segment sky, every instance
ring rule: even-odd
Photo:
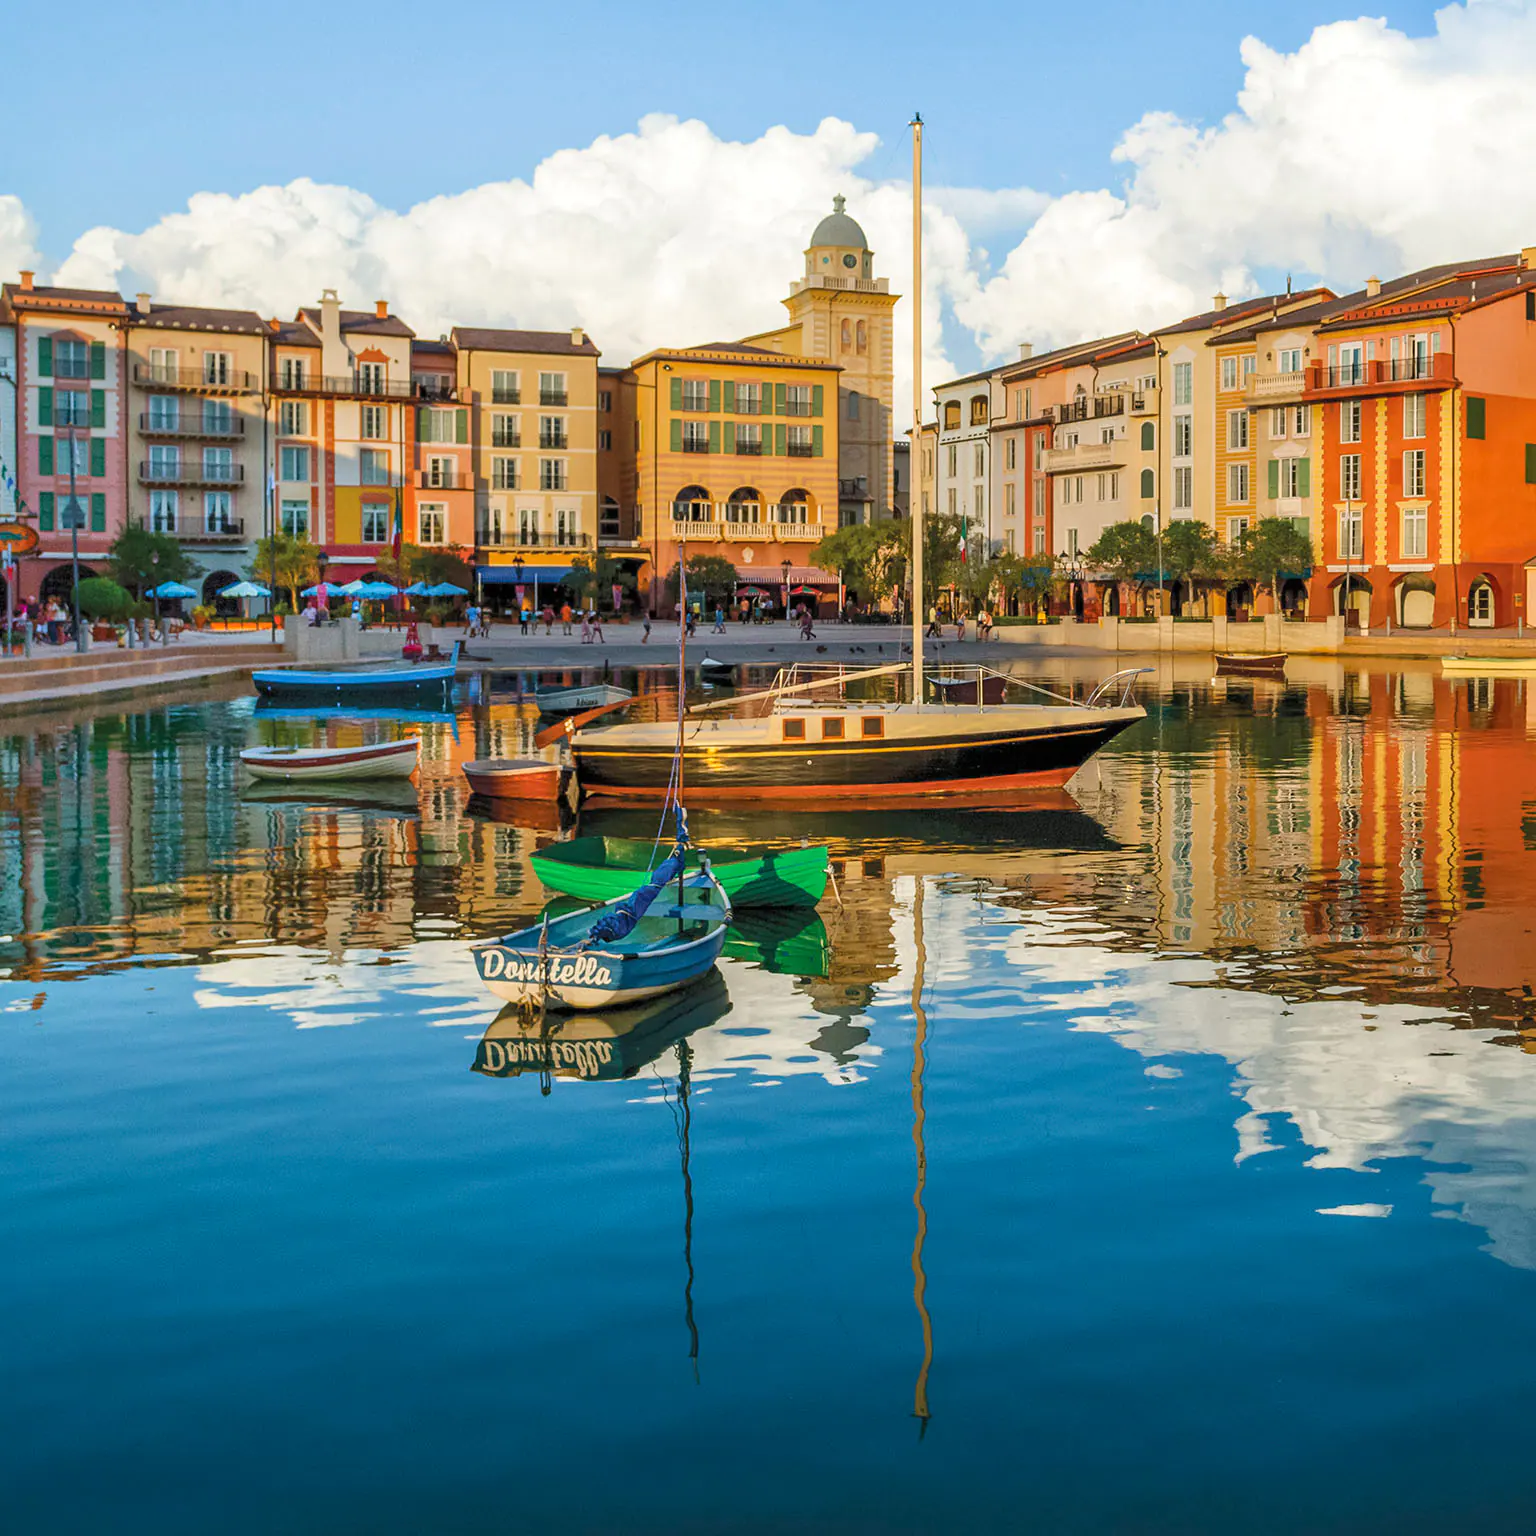
[[[1202,310],[1218,287],[1237,298],[1293,277],[1345,289],[1417,265],[1536,244],[1536,0],[1399,3],[1373,18],[1310,0],[1283,7],[1246,2],[970,5],[953,25],[930,5],[844,3],[828,14],[607,4],[540,8],[466,1],[440,11],[386,1],[208,7],[162,0],[150,11],[80,0],[65,12],[27,6],[6,21],[11,67],[0,107],[0,276],[27,265],[58,281],[285,313],[335,285],[350,304],[385,298],[424,335],[458,322],[588,328],[611,362],[653,346],[723,339],[772,326],[809,230],[837,191],[846,194],[896,292],[910,286],[908,120],[915,108],[925,116],[926,382],[1016,354]],[[908,386],[904,305],[898,307],[899,391]],[[84,111],[60,110],[63,80]]]

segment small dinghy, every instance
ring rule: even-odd
[[[411,737],[399,741],[347,747],[253,747],[242,750],[239,755],[243,765],[255,778],[288,781],[321,780],[329,781],[410,777],[417,767],[420,745],[419,738]]]
[[[559,715],[620,704],[633,698],[632,692],[610,683],[595,683],[568,688],[535,690],[533,697],[541,713]]]
[[[715,681],[725,681],[734,677],[737,669],[736,663],[719,660],[706,655],[698,664],[699,673],[703,678]]]
[[[678,837],[672,853],[656,868],[650,881],[622,900],[554,918],[547,914],[541,922],[472,949],[479,978],[492,993],[510,1003],[582,1011],[634,1003],[682,988],[713,969],[723,948],[731,915],[730,902],[706,866],[691,876],[683,871],[687,840],[685,816],[678,810]]]
[[[550,802],[559,798],[569,770],[543,758],[521,758],[517,759],[490,759],[466,762],[463,771],[473,793],[492,799],[524,799]]]
[[[1286,652],[1241,654],[1215,653],[1215,670],[1218,675],[1241,675],[1283,678],[1287,659]]]
[[[1448,676],[1469,676],[1528,675],[1536,673],[1536,657],[1511,655],[1507,656],[1444,656],[1441,662],[1442,672]]]
[[[325,670],[282,669],[253,671],[251,680],[258,694],[265,698],[331,704],[344,699],[388,698],[431,694],[446,695],[453,686],[461,645],[455,641],[450,658],[441,665]]]
[[[795,846],[686,851],[686,869],[696,870],[704,858],[734,908],[814,907],[821,900],[828,882],[828,846]],[[630,893],[647,882],[656,847],[651,841],[614,837],[586,836],[540,849],[530,858],[535,874],[548,889],[593,901],[611,901]]]

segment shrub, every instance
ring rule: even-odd
[[[115,581],[105,577],[89,577],[80,582],[77,591],[80,610],[86,618],[108,622],[116,622],[126,618],[132,610],[134,601],[130,593]]]

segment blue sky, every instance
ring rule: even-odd
[[[702,117],[720,137],[750,139],[778,122],[805,132],[830,113],[880,134],[886,144],[866,170],[895,177],[905,172],[904,123],[915,105],[929,118],[929,179],[968,186],[1030,185],[1046,192],[1116,184],[1122,172],[1107,157],[1121,131],[1152,108],[1207,122],[1230,110],[1242,75],[1237,45],[1250,30],[1277,49],[1294,50],[1318,23],[1358,14],[1336,4],[1187,0],[1175,7],[1145,3],[916,5],[851,3],[793,9],[757,6],[511,5],[473,0],[437,7],[351,0],[222,6],[163,0],[147,8],[78,0],[67,8],[19,6],[7,15],[7,77],[0,117],[7,154],[0,190],[18,195],[37,222],[43,252],[60,259],[81,230],[100,223],[135,229],[182,207],[196,190],[240,191],[301,176],[353,186],[394,208],[489,181],[528,174],[549,152],[629,129],[648,111]],[[1417,0],[1392,5],[1387,18],[1412,33],[1428,31],[1434,7]],[[65,84],[83,110],[62,111]]]

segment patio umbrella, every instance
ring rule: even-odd
[[[346,597],[359,596],[364,583],[359,578],[343,585],[328,588],[332,595]]]
[[[468,595],[468,590],[447,581],[424,588],[424,595],[435,597],[455,596]]]
[[[766,597],[770,595],[764,588],[753,586],[738,587],[737,597],[750,597],[755,598]]]
[[[197,590],[183,583],[172,581],[166,581],[151,590],[150,595],[158,599],[177,599],[194,598],[199,595]]]
[[[429,589],[426,584],[419,580],[404,588],[404,595],[417,596],[429,595]]]
[[[381,581],[362,582],[357,587],[355,595],[368,600],[381,600],[395,596],[399,589],[387,582]]]
[[[218,597],[244,599],[270,596],[271,592],[267,587],[247,580],[243,580],[217,592]]]

